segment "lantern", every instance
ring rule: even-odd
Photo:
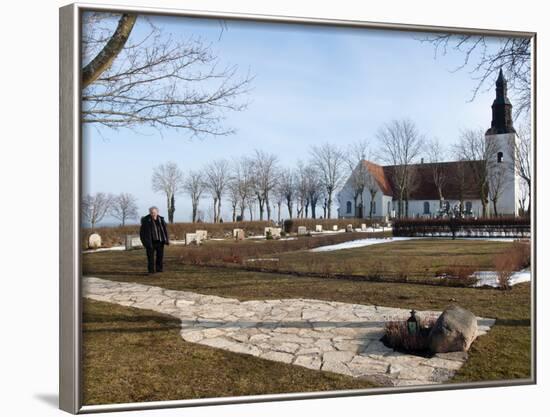
[[[414,335],[418,333],[419,327],[418,319],[417,319],[415,310],[411,310],[410,315],[411,313],[411,315],[407,321],[407,326],[408,332],[410,335]]]

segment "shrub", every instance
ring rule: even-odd
[[[510,279],[513,273],[521,269],[526,267],[526,262],[530,264],[530,245],[526,245],[522,243],[512,245],[512,247],[505,251],[494,256],[493,263],[496,271],[499,288],[506,290],[511,288],[510,283]],[[525,245],[529,249],[528,254],[525,249]]]
[[[386,345],[396,350],[415,353],[420,353],[428,351],[428,338],[430,330],[434,325],[436,320],[434,317],[420,318],[417,317],[419,322],[419,331],[415,334],[410,334],[408,330],[407,322],[406,320],[396,321],[389,321],[385,323],[385,329],[383,341]]]

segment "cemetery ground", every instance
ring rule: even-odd
[[[150,275],[145,273],[145,255],[143,250],[88,253],[83,256],[83,275],[115,281],[136,283],[176,290],[247,300],[297,299],[302,298],[422,310],[442,310],[455,303],[479,316],[496,318],[496,322],[489,333],[476,339],[469,352],[468,360],[450,382],[465,382],[525,378],[530,377],[530,283],[518,284],[510,290],[461,286],[427,285],[412,282],[378,282],[320,276],[295,275],[282,272],[265,272],[247,269],[247,263],[215,262],[189,262],[188,251],[207,251],[233,256],[237,247],[242,247],[243,258],[255,256],[279,259],[277,268],[307,271],[341,271],[345,274],[361,273],[376,266],[391,271],[405,260],[410,276],[433,275],[438,271],[460,264],[473,266],[478,270],[491,269],[491,260],[495,253],[509,249],[511,242],[425,239],[395,242],[331,252],[313,252],[302,249],[293,249],[279,241],[208,241],[199,247],[169,246],[165,252],[165,273]],[[179,334],[179,319],[155,312],[90,300],[84,300],[84,391],[86,404],[226,396],[335,390],[373,387],[371,382],[333,373],[313,370],[187,342]],[[272,252],[290,248],[287,253]],[[319,237],[302,237],[311,241]]]

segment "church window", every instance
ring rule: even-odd
[[[503,152],[498,152],[497,155],[497,162],[499,163],[503,162]]]
[[[424,214],[430,214],[430,206],[429,202],[425,201],[427,202],[424,202],[423,207]]]
[[[346,213],[350,214],[352,210],[352,205],[351,201],[348,201],[346,204]]]

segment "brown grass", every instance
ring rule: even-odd
[[[313,370],[186,342],[180,336],[180,321],[174,317],[147,310],[143,310],[85,299],[83,307],[83,400],[86,405],[221,397],[234,396],[372,388],[372,383],[333,373]]]

